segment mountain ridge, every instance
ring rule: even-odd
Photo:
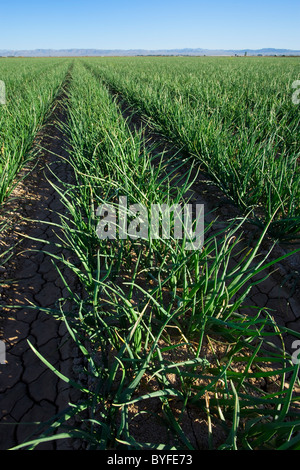
[[[176,55],[191,56],[227,56],[244,55],[246,54],[250,56],[270,55],[272,56],[285,55],[300,56],[300,50],[282,49],[271,48],[251,49],[242,49],[238,50],[232,49],[210,49],[194,48],[172,49],[161,49],[157,50],[137,49],[75,49],[46,49],[24,50],[0,50],[0,56],[5,57],[58,57],[73,56],[77,57],[86,56],[124,56],[157,55],[163,55],[172,56]]]

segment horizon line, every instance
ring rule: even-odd
[[[12,49],[0,49],[0,52],[8,51],[12,52],[25,51],[27,52],[32,51],[46,51],[50,50],[52,51],[75,50],[88,50],[111,51],[173,51],[179,51],[177,50],[185,51],[189,51],[193,50],[197,51],[201,50],[206,51],[210,50],[213,51],[250,51],[273,50],[292,51],[299,52],[300,49],[293,49],[281,47],[271,47],[249,48],[251,47],[243,48],[205,48],[201,47],[163,48],[158,48],[154,49],[150,48],[107,48],[85,47],[75,47],[53,48],[50,47],[46,48],[33,48],[26,49],[22,48]]]

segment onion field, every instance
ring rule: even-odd
[[[70,342],[76,347],[82,359],[80,373],[68,377],[28,340],[28,344],[43,365],[79,394],[79,398],[45,424],[39,434],[15,445],[12,449],[35,449],[45,442],[63,439],[79,441],[88,450],[300,450],[299,379],[299,361],[292,346],[300,340],[299,310],[300,268],[299,262],[300,210],[299,128],[300,106],[293,102],[293,82],[300,79],[300,62],[298,58],[190,57],[136,57],[88,58],[0,59],[0,78],[6,85],[6,105],[0,105],[0,202],[4,211],[26,163],[40,158],[38,140],[63,88],[62,119],[56,124],[64,136],[73,183],[64,183],[58,177],[55,189],[63,205],[56,227],[62,235],[53,242],[57,251],[48,254],[64,287],[65,296],[43,310],[67,327]],[[179,207],[199,201],[213,205],[216,191],[222,195],[218,208],[231,207],[221,219],[204,213],[203,243],[195,249],[187,249],[189,240],[175,236],[176,216],[171,210],[167,234],[163,230],[150,237],[149,230],[153,208]],[[291,259],[295,260],[288,277],[294,281],[286,300],[285,309],[293,308],[293,318],[280,317],[275,300],[271,309],[258,288]],[[66,266],[79,287],[74,291],[60,266]],[[280,295],[280,289],[290,284],[275,277],[272,292]],[[106,212],[117,214],[126,198],[124,212],[111,221]],[[134,235],[124,232],[124,219],[135,229]],[[206,195],[196,184],[205,178]],[[6,310],[0,315],[5,324]],[[259,301],[252,302],[255,293]]]
[[[5,83],[6,97],[6,104],[1,106],[0,123],[1,154],[0,159],[0,203],[4,200],[10,193],[25,160],[29,157],[33,142],[46,119],[53,102],[65,76],[68,65],[66,62],[47,60],[15,61],[11,62],[3,60],[1,64],[1,80]]]

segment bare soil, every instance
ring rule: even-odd
[[[0,449],[6,450],[38,436],[47,421],[67,407],[69,402],[76,400],[76,392],[54,374],[36,355],[29,346],[28,341],[54,366],[69,378],[73,376],[74,357],[78,353],[71,343],[64,323],[59,320],[59,299],[66,297],[65,287],[52,261],[50,254],[61,253],[58,236],[62,236],[60,229],[54,225],[60,222],[59,214],[64,208],[59,196],[52,184],[60,185],[60,180],[65,183],[72,183],[73,179],[72,169],[68,163],[67,142],[62,134],[58,123],[66,118],[62,104],[65,97],[63,92],[55,103],[50,120],[37,136],[34,147],[37,152],[36,157],[27,164],[20,176],[27,178],[21,180],[1,210],[1,220],[9,222],[9,226],[1,235],[1,252],[13,246],[12,255],[3,268],[1,287],[1,320],[2,338],[6,346],[6,364],[0,365],[0,389],[1,397],[0,420]],[[39,450],[73,449],[75,444],[65,440],[38,445]],[[76,281],[72,275],[64,266],[60,266],[70,285],[76,288]]]

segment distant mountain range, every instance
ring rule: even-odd
[[[255,50],[250,49],[234,50],[213,50],[197,48],[198,49],[186,48],[185,49],[155,50],[146,50],[142,49],[128,50],[112,50],[90,49],[63,49],[59,50],[49,49],[23,50],[0,50],[0,56],[9,57],[62,57],[71,56],[75,57],[86,56],[135,56],[160,55],[175,56],[179,55],[188,56],[236,56],[234,55],[243,56],[246,54],[250,56],[284,56],[300,56],[300,51],[296,50],[284,49],[266,48]]]

